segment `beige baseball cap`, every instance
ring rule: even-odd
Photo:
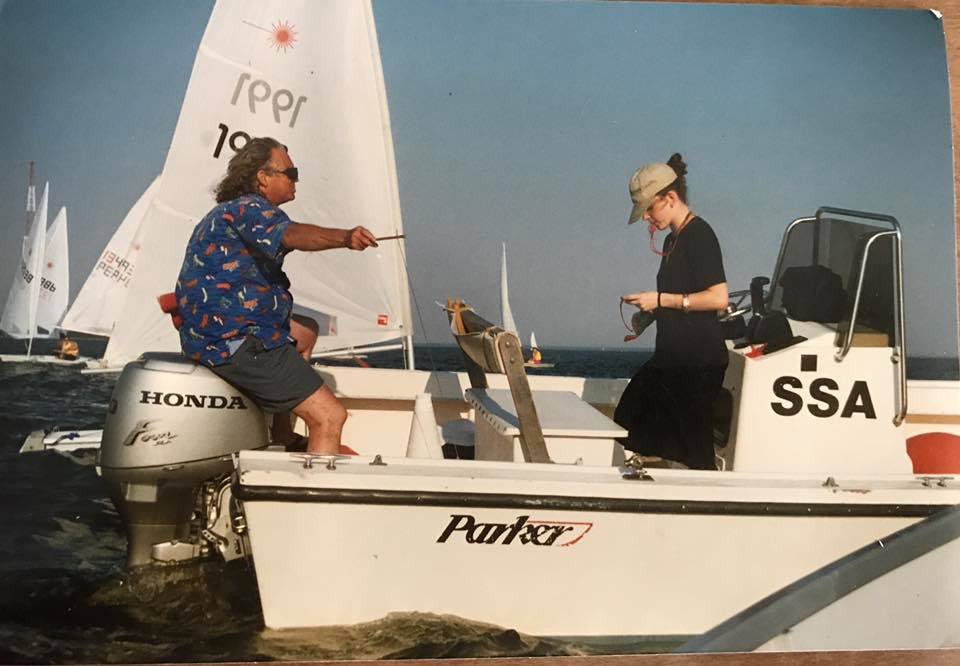
[[[632,176],[629,183],[630,195],[634,205],[628,220],[628,224],[632,224],[643,217],[658,192],[670,185],[677,179],[677,174],[669,165],[662,163],[654,163],[642,166]]]

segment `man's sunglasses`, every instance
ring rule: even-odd
[[[280,170],[269,167],[264,167],[262,170],[273,173],[285,175],[291,182],[296,183],[298,182],[299,176],[298,168],[294,167],[291,167],[284,170]]]

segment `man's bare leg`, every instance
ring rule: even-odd
[[[341,433],[348,414],[345,409],[330,389],[326,386],[322,386],[294,408],[293,413],[304,420],[307,426],[309,437],[307,452],[320,454],[339,454]]]
[[[291,336],[295,339],[297,352],[309,363],[318,336],[319,326],[316,321],[311,318],[301,315],[293,315],[290,320]],[[286,444],[293,442],[295,434],[291,421],[290,412],[274,413],[271,430],[271,441]]]

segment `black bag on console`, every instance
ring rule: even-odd
[[[827,267],[818,265],[790,267],[783,272],[780,282],[783,291],[782,301],[783,307],[790,318],[799,321],[811,321],[823,323],[835,323],[839,322],[847,306],[847,295],[842,285],[842,278]]]

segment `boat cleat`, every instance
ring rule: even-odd
[[[336,454],[321,454],[300,453],[296,454],[292,454],[291,458],[303,460],[303,469],[313,469],[314,461],[324,461],[326,470],[337,470],[336,463],[339,461],[348,460],[353,456],[348,456]]]
[[[635,453],[625,460],[622,466],[623,471],[621,475],[624,480],[654,481],[654,478],[648,473],[644,467],[643,459],[640,455]]]
[[[921,476],[917,478],[921,481],[921,485],[925,487],[933,487],[935,484],[937,487],[946,488],[948,485],[948,481],[953,481],[955,477],[949,476]]]

